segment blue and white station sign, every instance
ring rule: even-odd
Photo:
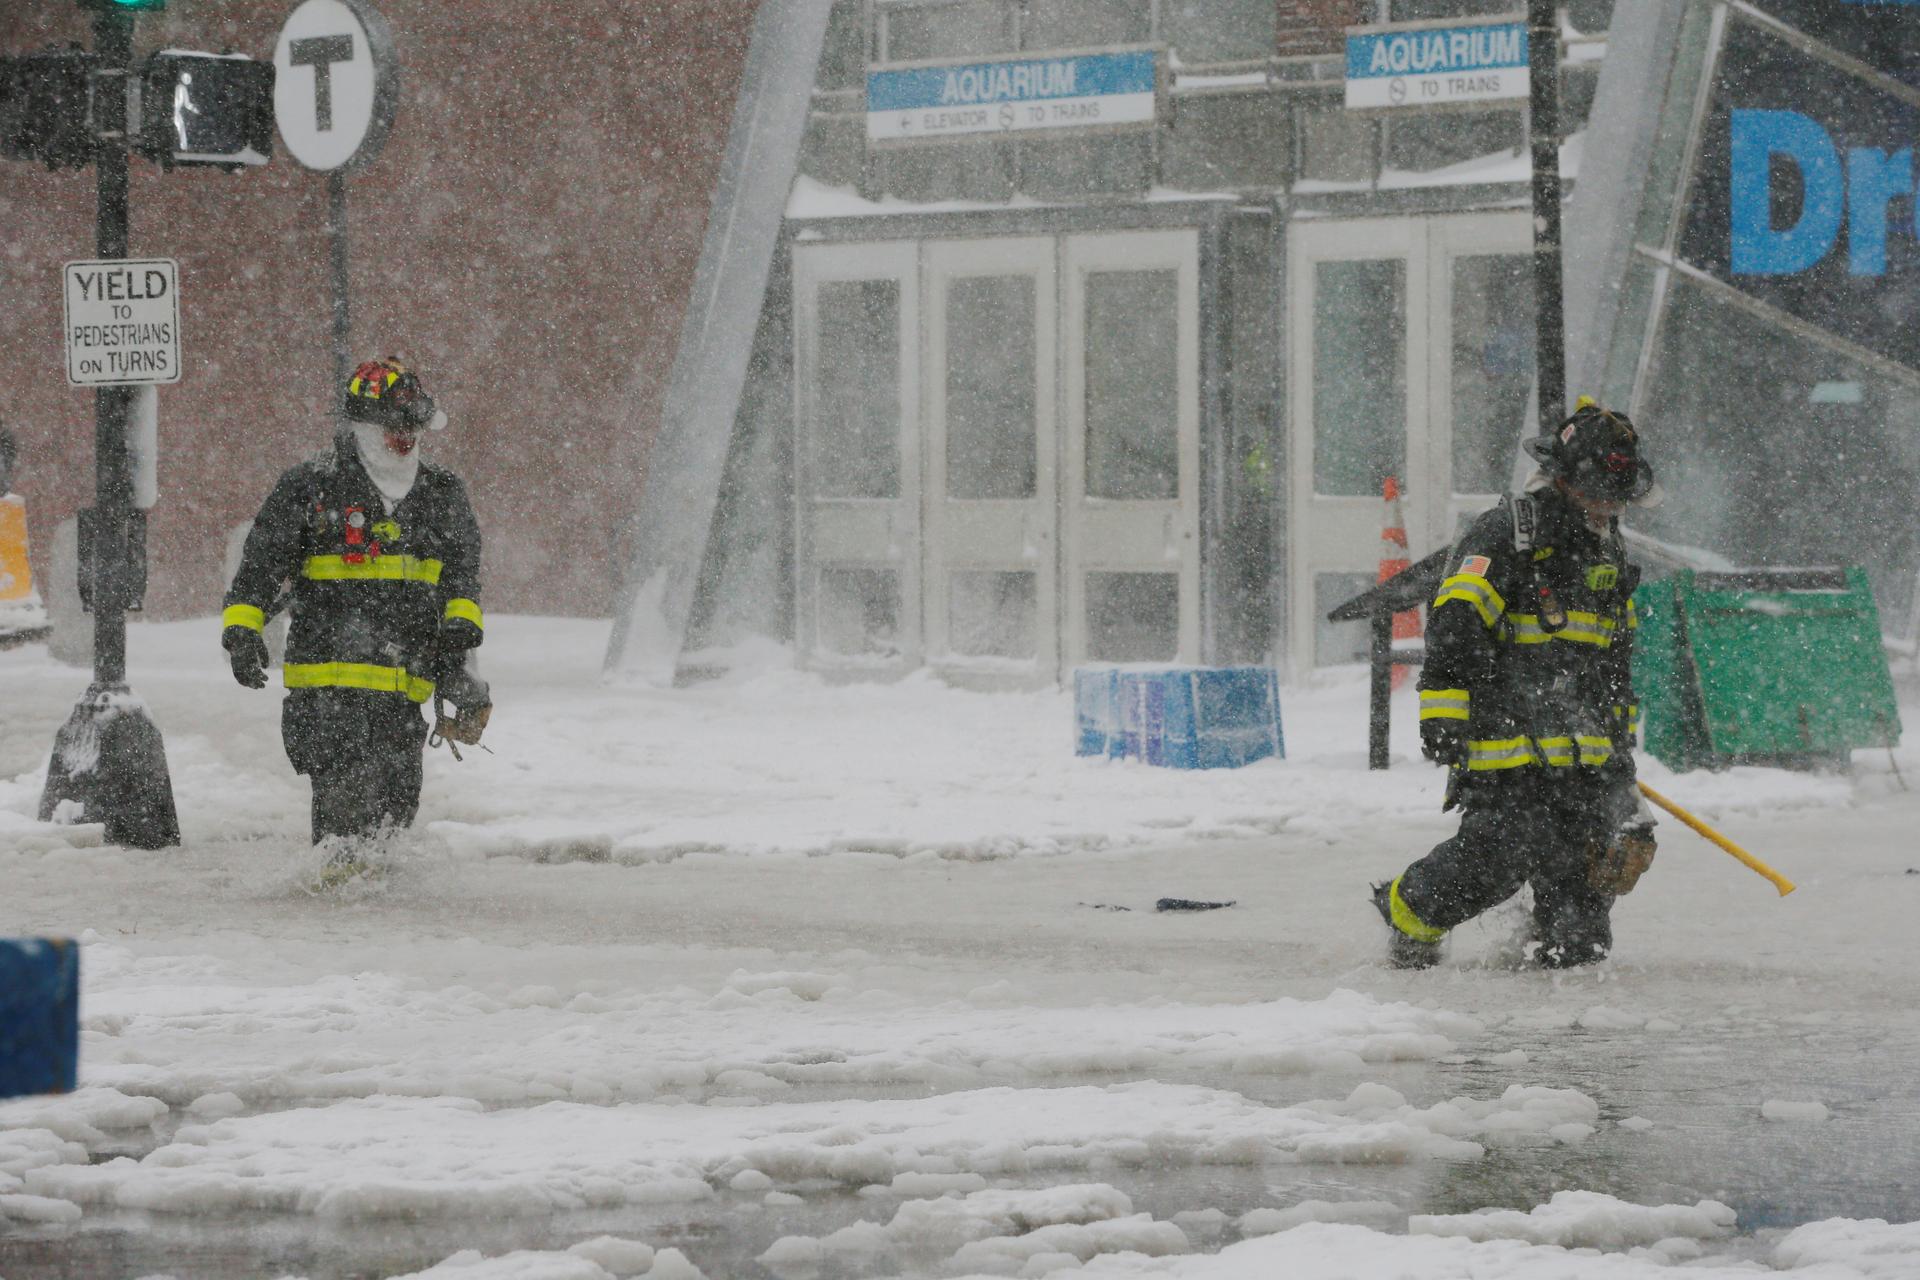
[[[1480,25],[1349,29],[1344,101],[1347,108],[1406,108],[1526,97],[1529,93],[1527,28],[1522,20]]]
[[[972,134],[1153,123],[1157,111],[1158,52],[1152,49],[1083,55],[875,69],[867,77],[867,135],[872,142],[951,138]]]

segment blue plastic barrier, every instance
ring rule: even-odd
[[[1267,667],[1169,668],[1096,667],[1075,669],[1074,680],[1078,755],[1138,759],[1153,765],[1189,769],[1236,767],[1269,757],[1285,758],[1276,672]]]
[[[70,940],[54,939],[0,940],[0,1097],[71,1091],[76,1086],[78,1054],[79,947]]]

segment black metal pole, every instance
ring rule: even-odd
[[[1528,0],[1529,107],[1536,319],[1536,365],[1539,427],[1542,432],[1555,430],[1565,418],[1567,401],[1563,301],[1561,196],[1559,166],[1559,32],[1556,0]]]
[[[1369,769],[1386,770],[1390,765],[1388,748],[1392,669],[1392,611],[1380,608],[1370,617],[1369,671],[1370,679],[1369,714]]]
[[[133,496],[126,434],[133,388],[126,386],[96,387],[96,499],[91,521],[89,599],[94,618],[94,681],[57,735],[40,806],[40,819],[103,822],[108,842],[151,850],[179,844],[179,829],[161,734],[126,683],[126,614],[133,577],[129,541]],[[94,131],[97,186],[96,245],[100,260],[126,259],[128,250],[128,87],[132,72],[132,14],[103,11],[95,15]]]
[[[126,678],[127,539],[132,499],[126,432],[131,388],[123,386],[96,387],[96,493],[93,529],[91,602],[94,621],[94,681],[99,686],[122,686]],[[96,81],[95,121],[108,123],[95,157],[97,185],[96,256],[106,261],[128,257],[128,214],[129,154],[124,133],[132,55],[132,16],[101,11],[95,18],[95,43],[101,74]]]
[[[350,360],[351,322],[349,288],[348,209],[346,179],[341,167],[328,170],[328,226],[330,241],[333,380],[330,393],[336,402],[342,394],[351,368]]]

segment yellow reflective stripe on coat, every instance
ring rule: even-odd
[[[254,631],[262,631],[266,621],[264,611],[256,606],[241,604],[226,606],[222,616],[223,627],[241,626]]]
[[[1468,771],[1491,771],[1519,767],[1534,763],[1535,757],[1529,740],[1523,736],[1508,739],[1490,740],[1468,740]]]
[[[1403,934],[1422,942],[1435,942],[1444,937],[1447,930],[1428,925],[1405,903],[1400,893],[1400,878],[1396,877],[1390,889],[1389,896],[1389,908],[1393,926]]]
[[[1433,603],[1435,610],[1452,599],[1472,604],[1487,627],[1492,628],[1506,606],[1504,600],[1484,576],[1468,573],[1456,573],[1443,581]]]
[[[1463,689],[1445,690],[1421,690],[1419,719],[1452,719],[1465,720],[1470,718],[1470,691]]]
[[[447,602],[443,615],[445,620],[461,619],[470,622],[477,628],[484,630],[483,614],[479,605],[471,599],[462,597],[454,597]]]
[[[1510,641],[1517,644],[1543,644],[1555,640],[1591,644],[1603,648],[1610,647],[1616,624],[1613,619],[1582,611],[1568,611],[1566,626],[1556,633],[1543,630],[1537,614],[1507,614],[1507,620],[1511,625]]]
[[[443,568],[441,561],[402,555],[363,558],[357,562],[349,562],[342,556],[312,556],[305,561],[302,573],[308,579],[317,581],[370,580],[418,582],[437,585]]]
[[[1575,765],[1599,765],[1608,761],[1613,753],[1611,739],[1591,734],[1537,738],[1521,737],[1493,740],[1468,740],[1468,771],[1496,771],[1543,763],[1549,767],[1563,768]]]
[[[347,688],[405,694],[412,702],[423,703],[433,695],[434,682],[413,676],[403,668],[356,663],[334,662],[335,663],[287,664],[283,667],[285,686],[290,689],[315,688]]]
[[[1639,624],[1636,607],[1633,598],[1629,597],[1627,601],[1625,610],[1626,624],[1629,629],[1637,629]]]

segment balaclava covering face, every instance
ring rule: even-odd
[[[404,499],[415,483],[420,465],[418,443],[408,455],[396,455],[385,443],[385,430],[380,426],[354,422],[352,430],[360,459],[371,480],[391,507]]]

